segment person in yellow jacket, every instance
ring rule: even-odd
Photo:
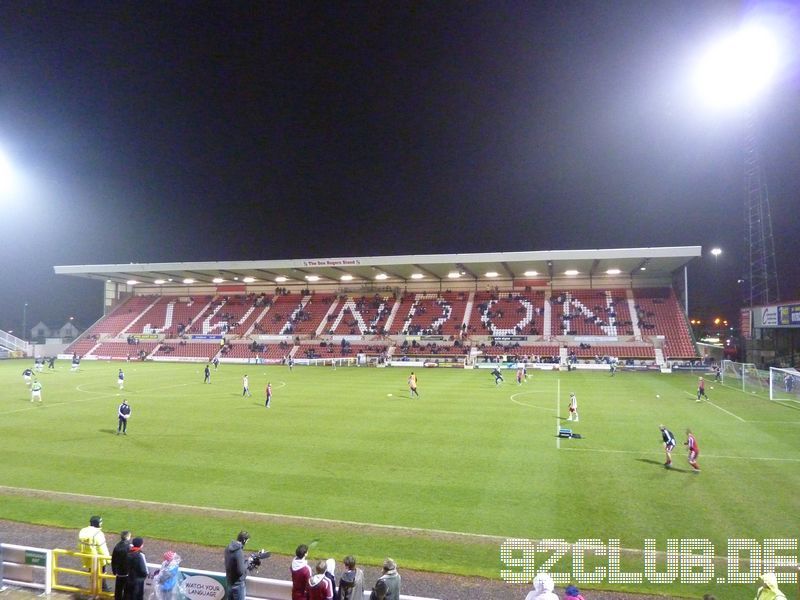
[[[89,521],[89,525],[81,529],[79,533],[79,552],[89,555],[98,556],[97,565],[104,574],[110,561],[110,556],[106,541],[105,536],[102,530],[102,518],[99,516],[92,516]],[[92,558],[88,556],[82,559],[84,568],[90,571],[92,564]],[[103,579],[103,589],[107,592],[107,582]]]
[[[775,573],[766,573],[761,576],[761,581],[765,584],[758,588],[757,594],[754,600],[786,600],[786,596],[779,590]]]

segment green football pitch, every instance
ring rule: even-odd
[[[710,383],[709,401],[695,402],[696,375],[635,373],[531,371],[528,381],[518,386],[512,370],[498,387],[487,370],[418,369],[420,398],[410,398],[406,382],[411,368],[294,367],[223,364],[204,385],[201,364],[83,362],[79,372],[71,372],[63,359],[41,374],[43,403],[32,403],[21,373],[29,362],[0,362],[0,515],[8,519],[74,528],[84,525],[89,514],[101,512],[108,531],[128,529],[145,536],[222,546],[241,527],[251,531],[255,545],[290,555],[298,544],[319,538],[318,553],[333,556],[355,553],[363,562],[377,564],[390,555],[405,567],[499,578],[503,569],[521,570],[501,561],[500,548],[506,538],[619,541],[624,570],[641,572],[645,540],[654,540],[660,558],[671,540],[710,540],[716,556],[725,556],[731,539],[753,540],[763,550],[774,539],[796,540],[800,458],[800,406],[779,403]],[[725,598],[752,597],[754,587],[716,583],[728,568],[718,562],[710,584],[688,585],[689,575],[672,584],[599,582],[598,587],[679,594],[713,591]],[[698,435],[702,473],[691,473],[682,445],[687,427]],[[678,438],[673,469],[665,469],[659,428],[663,422]],[[125,397],[133,408],[127,436],[116,436],[118,403]],[[580,423],[565,422],[569,392],[578,395]],[[574,553],[567,553],[552,569],[574,573]],[[558,427],[570,426],[582,439],[558,439]],[[272,408],[263,407],[266,382],[273,386]],[[252,397],[242,397],[242,375],[249,375]],[[125,390],[117,389],[117,368],[125,369]],[[601,550],[587,564],[609,564]],[[797,558],[797,546],[777,554]],[[549,556],[536,553],[536,569]]]

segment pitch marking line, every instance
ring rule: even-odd
[[[718,455],[706,454],[700,456],[707,458],[741,460],[770,461],[785,462],[800,462],[800,458],[787,458],[765,457],[739,456]],[[602,453],[629,454],[639,454],[637,455],[653,454],[653,452],[648,450],[647,451],[602,449],[584,448],[566,447],[564,450],[572,451]]]
[[[32,410],[40,410],[60,406],[106,399],[114,399],[126,394],[122,393],[108,393],[104,395],[96,395],[91,397],[65,402],[52,402],[32,403],[32,405],[17,409],[1,412],[0,415],[12,414]],[[184,383],[143,391],[147,393],[169,389],[188,386],[188,383]],[[93,392],[79,389],[77,385],[76,390],[82,393],[89,394],[98,394],[98,392]]]
[[[390,531],[401,531],[413,533],[422,533],[473,538],[495,542],[501,542],[511,537],[435,529],[420,528],[414,527],[367,523],[337,519],[292,515],[210,507],[153,501],[84,494],[0,485],[0,492],[4,491],[17,495],[26,495],[31,493],[42,494],[56,498],[82,501],[105,501],[143,507],[155,507],[163,509],[175,508],[189,510],[201,513],[216,513],[221,515],[238,516],[245,516],[253,518],[270,518],[336,525],[344,525],[360,527],[368,527]]]
[[[560,413],[560,379],[557,379],[556,409],[556,448],[560,450],[560,435],[559,437],[561,420]]]
[[[548,393],[543,390],[534,390],[536,391],[519,392],[512,395],[510,397],[511,402],[521,406],[524,406],[540,410],[551,411],[553,409],[539,406],[520,401],[516,399],[517,397],[529,394],[542,393]]]
[[[706,398],[705,402],[709,404],[742,422],[747,422],[746,420],[731,412],[717,405]],[[693,398],[696,396],[688,392],[684,391],[684,393]]]

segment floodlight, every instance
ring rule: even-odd
[[[495,278],[499,276],[499,275],[497,272],[492,271],[485,273],[485,275],[488,278]]]
[[[723,251],[719,248],[715,247],[710,251],[713,256],[718,257],[722,252]]]
[[[565,275],[572,276],[578,275],[579,273],[579,271],[574,269],[570,269],[565,271]]]
[[[11,192],[14,187],[14,183],[15,177],[14,170],[10,161],[2,150],[0,148],[0,194],[8,193]]]
[[[275,282],[279,283],[283,283],[289,280],[288,279],[288,278],[283,276],[279,276],[275,278]]]
[[[448,278],[455,279],[462,277],[460,272],[451,272],[449,273],[448,274]]]
[[[376,281],[377,280],[384,280],[388,279],[389,276],[387,274],[383,273],[380,273],[375,276]]]
[[[419,280],[420,279],[424,278],[424,275],[421,273],[415,273],[411,274],[411,279]]]
[[[156,279],[155,281],[154,279],[154,284],[158,285],[162,285],[167,282],[163,279]]]
[[[340,280],[345,281],[352,281],[354,277],[352,277],[354,276],[349,274],[345,274],[340,277]]]
[[[622,272],[621,271],[620,269],[612,268],[613,269],[609,269],[605,272],[609,275],[618,275]]]
[[[781,51],[779,42],[775,34],[763,24],[751,22],[737,31],[719,40],[707,48],[697,65],[695,72],[695,80],[702,99],[711,106],[717,108],[734,108],[748,104],[767,88],[777,74],[780,64]]]
[[[241,280],[245,283],[251,283],[255,282],[255,278],[251,277],[247,276],[249,277],[245,277]]]
[[[216,284],[219,284],[224,282],[224,279],[220,277],[217,277],[213,278],[212,282]]]
[[[524,272],[524,276],[529,277],[536,277],[538,274],[538,272],[534,270],[530,270],[532,271],[526,271]]]
[[[183,281],[184,284],[191,284],[195,282],[195,280],[191,278],[187,278],[183,279]]]
[[[319,281],[320,277],[316,275],[307,275],[306,274],[305,279],[310,282],[315,282]]]
[[[140,283],[136,280],[131,279],[126,281],[126,284],[132,286],[137,284]]]

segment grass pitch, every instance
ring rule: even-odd
[[[250,529],[255,545],[290,555],[297,544],[320,538],[317,553],[339,557],[351,552],[369,564],[391,555],[406,567],[499,578],[501,568],[499,546],[504,538],[620,539],[625,570],[641,572],[643,540],[652,538],[663,551],[669,538],[705,538],[724,556],[729,538],[797,538],[796,518],[800,481],[800,407],[779,404],[711,383],[710,402],[695,402],[696,376],[651,373],[533,372],[527,382],[517,386],[511,370],[499,387],[486,370],[416,369],[421,397],[411,399],[405,381],[411,369],[288,367],[224,364],[203,384],[202,364],[82,362],[80,372],[70,373],[68,361],[57,361],[55,371],[41,373],[43,404],[32,404],[21,374],[29,362],[0,362],[0,486],[0,513],[4,518],[79,528],[92,512],[102,512],[108,531],[128,529],[145,536],[223,546],[240,527]],[[701,585],[605,584],[600,586],[677,595],[711,591],[724,598],[752,597],[755,587],[713,583],[727,572],[719,566],[712,583]],[[682,445],[688,426],[698,435],[702,473],[691,474]],[[658,425],[666,424],[678,438],[672,470],[665,469]],[[127,436],[116,436],[117,406],[125,397],[133,407]],[[577,393],[581,421],[575,424],[565,422],[569,392]],[[572,426],[584,439],[557,439],[558,426]],[[263,407],[266,382],[273,386],[272,408]],[[242,397],[242,375],[249,374],[252,397]],[[125,390],[117,389],[117,368],[125,369]],[[536,554],[537,567],[548,556]],[[571,571],[568,557],[561,570]],[[797,557],[797,549],[782,554]]]

